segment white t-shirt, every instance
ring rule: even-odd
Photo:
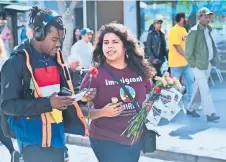
[[[93,51],[93,47],[91,43],[90,42],[86,43],[83,39],[81,39],[72,46],[70,56],[68,57],[68,61],[69,65],[72,61],[79,61],[82,67],[86,69],[90,68],[91,64]]]
[[[212,60],[213,58],[213,46],[211,38],[209,34],[209,32],[208,28],[205,28],[204,32],[205,34],[206,41],[209,53],[209,60]]]

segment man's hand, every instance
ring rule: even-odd
[[[179,54],[182,56],[186,55],[185,54],[184,50],[179,46],[181,45],[174,45],[174,46]]]
[[[53,93],[50,97],[50,100],[51,106],[53,109],[64,110],[68,107],[66,106],[72,105],[74,101],[74,100],[69,97],[71,96],[58,96],[57,93]]]
[[[81,66],[79,61],[72,61],[69,65],[72,71],[81,70]]]
[[[95,98],[96,94],[96,90],[97,92],[96,88],[90,88],[90,91],[85,94],[82,100],[83,101],[91,101]],[[84,89],[81,91],[85,91],[88,89]]]

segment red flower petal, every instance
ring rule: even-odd
[[[92,66],[89,70],[91,78],[92,77],[97,77],[98,73],[98,72],[97,68],[93,67]]]
[[[157,86],[154,88],[154,91],[158,94],[162,93],[161,92],[161,88]]]

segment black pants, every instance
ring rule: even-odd
[[[0,128],[0,142],[4,145],[5,145],[7,149],[8,149],[11,154],[14,150],[13,144],[11,139],[7,137],[5,137],[1,128],[1,125]]]
[[[161,77],[162,76],[161,72],[161,68],[162,64],[157,64],[153,66],[155,67],[157,72],[156,76],[160,76]]]
[[[44,148],[37,146],[31,145],[23,148],[22,154],[24,161],[25,162],[64,162],[64,148],[55,148],[51,147],[49,148]]]

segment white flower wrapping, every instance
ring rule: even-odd
[[[148,114],[147,117],[148,120],[152,125],[157,126],[159,123],[162,117],[170,121],[182,110],[180,109],[184,107],[180,105],[182,97],[182,95],[179,91],[172,87],[172,88],[165,90],[167,89],[162,89],[161,92],[161,94],[158,101],[155,101],[152,108]]]

